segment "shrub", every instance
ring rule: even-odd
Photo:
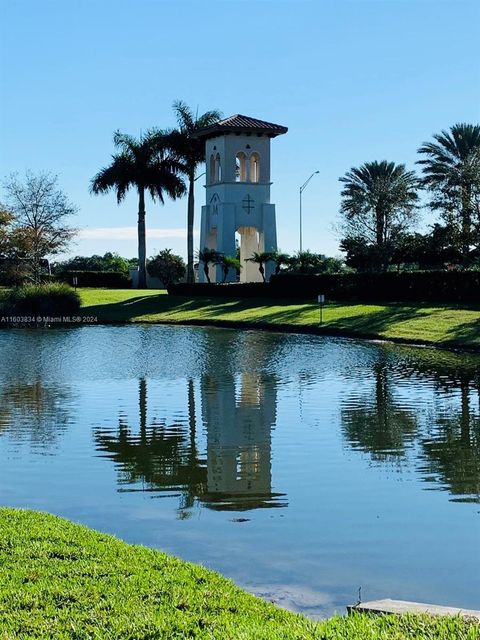
[[[56,278],[62,282],[65,282],[73,286],[75,276],[77,279],[77,287],[91,287],[121,289],[131,287],[131,280],[128,275],[122,272],[108,271],[77,271],[73,270],[59,273]]]
[[[369,302],[435,302],[458,303],[480,303],[480,272],[470,271],[416,271],[410,272],[361,273],[308,275],[282,274],[271,278],[272,294],[277,293],[278,297],[316,298],[317,294],[323,293],[331,300]]]
[[[298,299],[315,301],[320,293],[325,294],[327,299],[332,301],[371,302],[426,302],[449,303],[469,303],[480,304],[480,271],[443,271],[421,272],[408,272],[319,274],[319,275],[285,273],[272,276],[270,283],[252,283],[223,285],[211,284],[179,284],[168,288],[169,293],[187,296],[201,296],[241,298],[258,297],[266,297],[276,299]]]
[[[60,316],[73,315],[79,312],[81,302],[78,293],[70,287],[64,284],[51,284],[47,285],[28,285],[14,289],[5,296],[3,300],[3,312],[5,315],[34,317],[41,316]]]
[[[150,276],[155,277],[161,280],[163,284],[167,287],[174,284],[186,276],[186,266],[182,257],[172,253],[170,249],[164,249],[156,256],[150,259],[147,266],[147,269]]]
[[[27,281],[30,275],[30,268],[26,262],[9,260],[0,257],[0,286],[21,286],[26,281]]]

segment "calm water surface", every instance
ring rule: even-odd
[[[120,536],[127,541],[154,546],[222,572],[249,590],[312,616],[326,616],[356,600],[359,586],[364,600],[387,597],[480,608],[480,357],[318,337],[180,327],[134,326],[0,331],[0,504],[46,510]]]

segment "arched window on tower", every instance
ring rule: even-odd
[[[246,167],[247,169],[246,161],[246,157],[245,153],[240,151],[236,156],[236,171],[235,176],[236,182],[246,182]]]
[[[215,182],[215,157],[212,153],[210,157],[209,168],[209,183],[211,184]]]
[[[218,152],[215,157],[214,168],[214,182],[221,182],[222,178],[222,173],[220,155]]]
[[[260,178],[260,161],[258,153],[255,152],[250,155],[250,182],[259,182]]]

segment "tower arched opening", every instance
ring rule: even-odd
[[[236,154],[236,165],[235,176],[236,182],[245,182],[247,178],[247,161],[246,156],[244,152],[241,151]]]
[[[258,152],[253,152],[250,157],[250,182],[260,182],[260,158]]]

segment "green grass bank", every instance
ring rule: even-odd
[[[278,608],[241,590],[230,581],[213,572],[152,549],[129,545],[115,538],[48,514],[3,508],[0,512],[0,639],[143,640],[194,638],[205,640],[424,640],[480,640],[480,626],[457,618],[431,618],[427,616],[376,616],[357,615],[333,618],[319,623]]]
[[[480,306],[416,304],[367,304],[329,303],[324,307],[323,326],[319,327],[319,309],[317,304],[266,299],[188,298],[168,295],[162,291],[109,290],[105,289],[80,289],[83,315],[96,317],[100,323],[149,322],[155,323],[204,324],[224,326],[245,326],[270,329],[387,339],[395,341],[480,350]]]

